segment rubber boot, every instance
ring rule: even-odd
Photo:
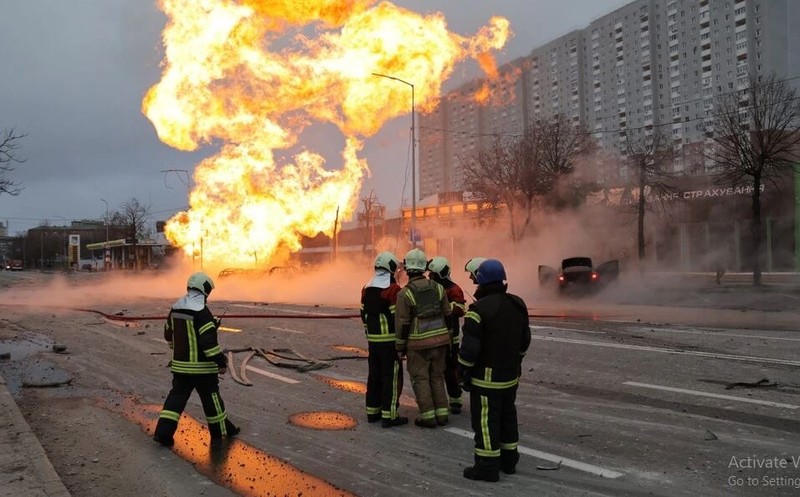
[[[499,458],[488,458],[475,455],[475,465],[464,469],[463,475],[466,479],[491,482],[499,482]]]
[[[501,450],[500,462],[501,470],[506,474],[516,474],[516,466],[520,458],[519,452],[515,449],[513,450]]]

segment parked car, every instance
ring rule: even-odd
[[[619,261],[615,259],[603,263],[595,267],[590,257],[570,257],[562,260],[560,269],[545,265],[539,265],[538,270],[539,285],[545,287],[555,287],[561,293],[585,294],[600,290],[618,278],[619,272]]]

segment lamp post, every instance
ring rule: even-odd
[[[106,237],[106,247],[109,241],[109,205],[107,201],[101,198],[100,200],[105,203],[106,208],[105,217]]]
[[[109,244],[109,205],[106,200],[101,198],[100,200],[105,203],[106,209],[105,218],[106,238],[106,243],[104,249],[103,255],[104,265],[104,270],[107,271],[110,264],[110,256],[108,242]]]
[[[396,81],[408,85],[411,89],[411,120],[412,142],[412,205],[411,228],[411,237],[412,247],[416,248],[417,244],[416,231],[416,220],[417,216],[416,207],[416,149],[415,126],[415,89],[413,84],[404,80],[393,76],[377,73],[372,73],[372,75]]]

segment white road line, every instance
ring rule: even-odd
[[[628,381],[623,383],[625,385],[673,392],[714,398],[741,402],[755,404],[792,409],[798,409],[800,406],[760,400],[712,393],[693,390],[641,383]]]
[[[619,472],[607,469],[575,460],[537,450],[528,448],[520,445],[517,450],[521,453],[555,463],[559,463],[563,466],[606,478],[615,479],[625,475]],[[473,432],[453,427],[448,427],[445,431],[468,438],[474,438]]]
[[[157,342],[162,344],[166,344],[167,342],[163,338],[149,337],[148,337],[149,339]]]
[[[532,339],[586,345],[601,347],[642,351],[662,353],[677,355],[685,355],[718,359],[722,359],[763,363],[787,365],[794,366],[800,366],[800,361],[785,360],[774,358],[750,356],[682,350],[645,346],[610,343],[573,339],[553,337],[532,336]]]
[[[300,381],[273,373],[260,369],[250,365],[247,365],[246,368],[247,370],[252,371],[256,373],[270,378],[275,379],[291,384],[295,384],[300,383]]]
[[[670,328],[632,328],[635,330],[645,332],[653,331],[658,332],[693,334],[714,336],[742,338],[749,338],[770,340],[796,341],[800,342],[800,338],[791,338],[756,335],[746,335],[730,333],[721,333],[713,331],[703,330],[685,330]]]
[[[550,326],[542,326],[530,325],[529,327],[533,330],[552,330],[573,332],[577,333],[594,334],[605,334],[605,332],[588,330],[567,328]]]
[[[274,330],[288,332],[298,334],[304,334],[306,333],[302,331],[285,328],[269,326],[266,328],[269,330]]]

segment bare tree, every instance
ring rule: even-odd
[[[552,191],[559,180],[573,172],[576,159],[582,151],[586,136],[563,116],[558,116],[552,119],[531,121],[525,133],[520,137],[494,137],[488,145],[479,149],[476,153],[461,157],[465,180],[465,188],[477,195],[492,207],[504,204],[509,214],[512,241],[521,241],[530,225],[535,206],[542,204],[546,195]]]
[[[635,200],[635,205],[637,217],[637,241],[638,259],[641,264],[644,260],[646,255],[645,234],[645,217],[648,205],[648,199],[663,198],[664,194],[671,193],[674,189],[667,180],[672,177],[670,164],[674,154],[672,143],[661,129],[648,127],[631,130],[626,132],[626,158],[631,174],[631,186],[639,193]]]
[[[120,211],[113,213],[112,218],[112,224],[123,229],[125,238],[132,239],[134,257],[136,257],[137,252],[136,248],[138,240],[149,234],[147,224],[150,218],[150,206],[141,204],[139,200],[135,198],[131,198],[123,204]],[[135,265],[138,269],[138,260],[135,260]]]
[[[761,285],[761,261],[763,249],[763,233],[761,207],[762,189],[767,183],[777,185],[778,180],[789,173],[800,156],[800,98],[795,89],[784,80],[779,80],[773,75],[759,79],[751,78],[748,90],[719,95],[715,101],[712,125],[708,135],[711,142],[705,153],[709,163],[719,171],[716,182],[734,187],[747,186],[751,192],[751,223],[753,286]]]
[[[376,226],[383,223],[385,207],[378,201],[374,191],[371,191],[369,196],[360,198],[363,205],[363,211],[358,213],[358,222],[366,228],[363,240],[362,252],[366,253],[366,248],[368,243],[371,245],[373,252],[376,252],[375,243],[375,230]]]
[[[16,197],[23,190],[20,185],[5,177],[6,174],[14,170],[13,164],[20,164],[26,161],[18,156],[17,152],[20,146],[19,141],[26,136],[26,134],[17,132],[14,128],[8,128],[0,131],[0,194],[5,193]]]

